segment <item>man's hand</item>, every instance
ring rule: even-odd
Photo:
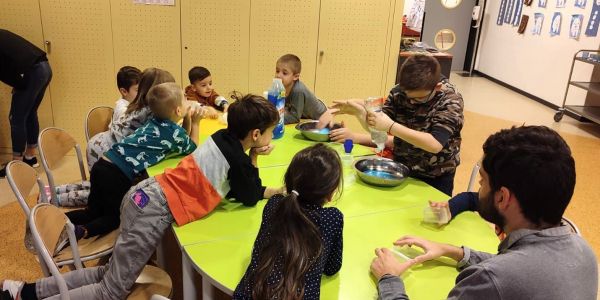
[[[402,263],[398,261],[398,260],[390,250],[386,248],[376,248],[374,253],[378,256],[372,260],[370,269],[374,276],[379,280],[383,275],[388,274],[392,275],[399,276],[412,266],[418,262],[414,259],[408,260]]]
[[[442,256],[446,256],[458,261],[462,259],[464,255],[462,248],[457,247],[446,244],[439,243],[426,240],[422,238],[411,236],[404,236],[397,240],[393,245],[402,246],[411,246],[415,245],[423,249],[425,253],[421,255],[414,258],[415,262],[421,263],[430,260],[436,259]]]

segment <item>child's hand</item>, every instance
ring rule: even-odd
[[[191,119],[193,123],[194,124],[195,124],[199,123],[202,118],[203,120],[205,113],[206,115],[206,109],[202,107],[199,107],[192,109],[190,112]]]
[[[386,132],[390,129],[390,127],[394,122],[395,121],[391,120],[389,116],[382,112],[378,112],[376,113],[372,112],[368,112],[367,115],[367,120],[368,126],[376,130]]]
[[[322,129],[326,127],[332,127],[333,125],[333,109],[328,109],[320,116],[318,122],[316,126],[317,129]]]
[[[271,144],[265,146],[253,148],[251,150],[252,153],[250,154],[261,155],[269,155],[273,150],[275,146]]]
[[[361,104],[365,101],[362,99],[350,99],[346,100],[333,100],[332,113],[333,115],[346,114],[353,115],[359,117],[365,113],[365,107]]]
[[[217,119],[218,117],[218,112],[214,107],[210,106],[205,106],[206,111],[205,116],[206,117],[212,119]]]
[[[342,143],[347,139],[355,140],[354,139],[354,133],[349,129],[345,127],[344,122],[342,122],[341,125],[342,127],[337,129],[331,130],[329,136],[331,141]]]

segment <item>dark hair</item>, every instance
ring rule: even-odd
[[[170,119],[173,115],[177,107],[180,106],[183,100],[183,95],[181,87],[177,84],[172,82],[157,84],[149,90],[146,97],[149,106],[154,116],[161,119]]]
[[[441,68],[438,62],[434,57],[427,55],[414,55],[409,57],[408,57],[401,67],[399,85],[403,90],[433,90],[440,81]]]
[[[554,225],[560,223],[563,214],[573,194],[576,179],[575,164],[569,147],[558,133],[544,126],[522,126],[502,130],[490,136],[483,145],[484,156],[482,164],[485,171],[489,177],[489,181],[492,192],[498,191],[502,187],[509,189],[516,197],[526,219],[539,226],[545,223]]]
[[[170,82],[175,82],[174,78],[168,71],[156,68],[148,68],[143,71],[141,77],[139,84],[137,96],[132,101],[128,106],[125,113],[128,114],[134,111],[137,111],[147,106],[148,104],[146,97],[147,93],[152,87],[161,83]]]
[[[269,237],[258,251],[259,255],[257,266],[251,275],[254,284],[253,293],[253,299],[302,299],[304,294],[304,276],[320,258],[323,250],[322,237],[319,228],[308,216],[310,210],[305,207],[311,205],[323,206],[336,190],[341,192],[342,180],[342,168],[339,156],[336,151],[320,143],[313,146],[303,149],[294,156],[284,176],[285,184],[288,195],[277,204],[272,213],[270,225],[267,229],[270,233]],[[269,285],[268,279],[273,273],[281,271],[282,277],[276,284]],[[274,270],[276,265],[281,266],[281,270]],[[291,191],[297,191],[298,195]]]
[[[188,75],[190,83],[193,84],[198,81],[200,81],[206,78],[211,75],[211,74],[208,69],[205,68],[200,66],[195,66],[189,70]]]
[[[277,60],[277,64],[282,63],[288,64],[290,66],[291,70],[294,74],[297,74],[301,72],[301,61],[298,56],[297,56],[293,54],[286,54],[282,56]]]
[[[233,92],[231,96],[235,101],[229,106],[227,119],[228,127],[228,131],[241,141],[243,139],[253,130],[258,128],[262,134],[268,128],[274,126],[279,120],[279,114],[274,105],[263,97],[251,94],[248,94],[243,96],[237,92]]]
[[[131,86],[139,83],[141,75],[141,71],[138,68],[130,66],[125,66],[120,68],[117,74],[117,86],[119,89],[122,88],[126,90],[129,90]]]

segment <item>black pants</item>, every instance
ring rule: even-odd
[[[433,178],[429,178],[416,175],[412,175],[411,177],[421,180],[433,187],[446,194],[449,196],[452,196],[454,181],[455,173],[451,173],[449,174],[445,174],[441,176]]]
[[[118,228],[120,224],[120,208],[122,199],[132,185],[132,181],[114,164],[103,159],[99,159],[93,166],[90,175],[90,193],[88,199],[88,207],[84,209],[68,212],[67,215],[72,223],[76,225],[83,225],[88,231],[88,237],[106,234]]]
[[[14,89],[12,97],[9,119],[10,120],[12,145],[14,155],[22,155],[26,145],[33,146],[37,145],[39,130],[39,125],[37,111],[45,93],[45,91],[52,77],[52,71],[47,61],[41,61],[34,65],[25,75],[26,85],[24,88]]]

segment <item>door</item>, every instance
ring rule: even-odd
[[[314,90],[314,76],[316,68],[317,43],[319,30],[319,12],[320,0],[275,1],[271,0],[251,0],[250,36],[249,75],[249,84],[250,92],[261,94],[270,87],[275,74],[275,67],[277,59],[287,53],[298,55],[302,63],[300,79],[309,89]]]
[[[114,77],[122,66],[128,65],[136,67],[142,70],[149,67],[156,67],[169,71],[179,84],[186,82],[181,77],[181,45],[180,22],[180,11],[181,1],[175,1],[176,6],[134,4],[133,1],[110,0],[113,45],[114,49],[114,67],[113,71]],[[112,91],[116,98],[119,94],[115,85]],[[115,101],[110,98],[112,107]]]
[[[453,55],[452,66],[451,70],[463,70],[471,25],[473,8],[477,0],[426,0],[425,7],[424,23],[422,33],[422,41],[443,51]]]
[[[369,96],[376,96],[383,95],[388,91],[382,91],[382,83],[385,79],[384,74],[384,66],[387,61],[388,35],[390,12],[394,10],[393,1],[387,0],[364,0],[358,1],[336,0],[321,1],[320,26],[319,31],[316,78],[315,83],[315,95],[329,105],[333,100],[347,98],[365,98]]]
[[[116,84],[114,69],[110,13],[110,3],[105,1],[54,0],[40,0],[40,8],[44,37],[48,44],[46,51],[53,70],[53,76],[50,86],[53,100],[52,105],[55,126],[65,129],[81,143],[85,142],[83,126],[86,112],[94,106],[102,104],[114,104]]]
[[[184,88],[189,84],[188,71],[194,66],[202,66],[207,68],[211,73],[215,90],[227,99],[230,92],[234,90],[247,93],[248,87],[248,59],[249,37],[248,25],[250,21],[250,0],[213,1],[181,0],[182,69],[181,73]]]
[[[38,0],[23,0],[21,1],[0,1],[0,28],[6,29],[21,36],[41,49],[44,49],[44,42],[40,17],[40,12]],[[8,116],[10,111],[12,95],[12,88],[0,82],[0,125],[0,152],[12,153],[10,126],[8,126]],[[53,125],[52,112],[52,106],[50,93],[50,89],[47,89],[43,100],[38,110],[38,117],[41,129]],[[51,67],[54,67],[53,61],[50,61]]]

